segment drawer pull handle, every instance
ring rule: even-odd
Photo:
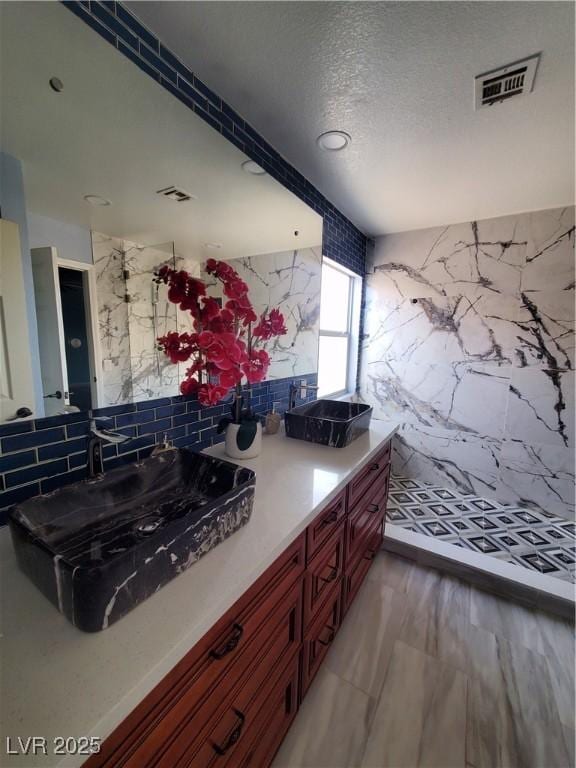
[[[372,560],[375,558],[376,554],[376,550],[371,550],[364,555],[364,559],[368,560]]]
[[[372,471],[376,471],[380,469],[380,465],[379,463],[375,463],[370,466],[370,470]]]
[[[235,623],[231,634],[229,638],[221,648],[217,650],[210,650],[210,656],[218,660],[221,659],[231,652],[235,650],[243,634],[244,629],[241,624]]]
[[[318,638],[318,642],[323,645],[326,646],[330,645],[334,639],[336,630],[334,629],[336,628],[330,625],[327,625],[326,628],[330,630],[330,633],[327,639],[325,640]]]
[[[239,710],[234,708],[233,710],[234,714],[238,717],[239,721],[235,728],[230,734],[223,745],[221,746],[217,744],[213,743],[213,747],[216,753],[221,756],[225,755],[229,750],[231,748],[236,744],[240,737],[245,723],[245,715]]]
[[[338,568],[333,566],[332,567],[332,571],[328,577],[319,576],[320,581],[322,581],[328,583],[333,581],[337,578],[338,574]]]
[[[380,508],[378,504],[370,504],[368,508],[368,511],[372,513],[376,513],[378,512]]]

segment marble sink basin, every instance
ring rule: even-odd
[[[105,629],[190,566],[249,520],[254,500],[255,472],[231,463],[183,449],[163,452],[140,463],[113,470],[95,479],[84,481],[26,501],[12,511],[9,522],[19,567],[57,608],[79,629],[89,632]]]
[[[372,407],[366,404],[320,399],[291,409],[285,413],[285,426],[286,436],[324,445],[341,448],[348,445],[361,434],[368,430],[372,413]]]

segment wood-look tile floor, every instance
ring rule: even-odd
[[[574,625],[545,613],[536,612],[480,590],[460,580],[382,551],[377,557],[274,762],[273,768],[571,768],[574,764]]]

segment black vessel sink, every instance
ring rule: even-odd
[[[167,451],[140,463],[113,470],[93,480],[87,480],[26,501],[11,512],[10,526],[19,566],[34,583],[75,626],[85,631],[94,632],[108,627],[184,570],[246,523],[251,515],[255,488],[255,472],[228,462],[183,449]]]
[[[333,447],[344,447],[348,445],[361,434],[368,430],[372,413],[372,407],[366,404],[321,399],[293,408],[285,413],[285,427],[286,435],[290,437]]]

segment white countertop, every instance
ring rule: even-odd
[[[1,626],[0,730],[2,735],[0,759],[1,766],[79,766],[86,757],[57,758],[53,755],[6,756],[6,737],[46,736],[50,753],[53,737],[97,736],[104,740],[286,548],[361,466],[367,463],[398,427],[393,423],[373,420],[369,431],[342,450],[286,438],[283,433],[263,438],[262,454],[258,458],[241,462],[257,472],[254,510],[249,523],[111,627],[97,634],[87,634],[75,629],[17,568],[8,528],[0,530]],[[225,457],[222,444],[207,451],[213,455]]]

